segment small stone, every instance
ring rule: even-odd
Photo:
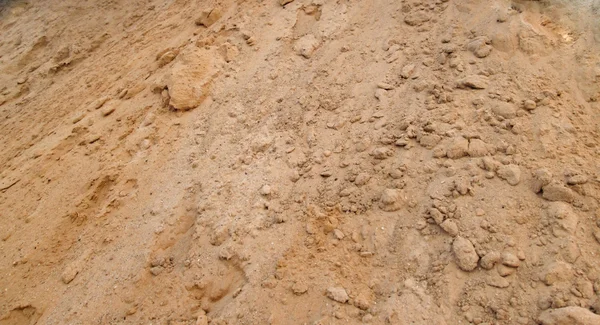
[[[194,325],[207,325],[209,324],[207,315],[206,314],[204,311],[205,310],[200,309],[200,315],[197,316],[196,324]]]
[[[490,44],[491,40],[487,37],[479,37],[467,44],[467,49],[473,53],[476,57],[480,58],[484,58],[488,56],[491,52],[493,48]]]
[[[295,0],[279,0],[279,4],[282,6],[286,6],[285,5],[290,3],[294,1]]]
[[[226,42],[220,46],[219,49],[220,52],[225,61],[229,63],[230,62],[234,60],[239,54],[240,53],[238,47],[228,42]]]
[[[61,276],[61,281],[62,279],[63,283],[68,284],[73,281],[80,271],[78,266],[75,264],[71,264],[66,267]]]
[[[487,150],[485,142],[479,139],[471,139],[469,142],[468,151],[468,155],[472,157],[482,157],[488,154],[488,150]]]
[[[173,49],[169,50],[165,51],[167,52],[160,53],[160,54],[157,58],[159,68],[160,67],[162,67],[173,61],[177,56],[179,54],[179,50],[177,49]]]
[[[547,200],[552,201],[556,201],[571,202],[575,199],[575,195],[572,190],[557,182],[551,182],[551,183],[542,187],[542,197]]]
[[[490,252],[483,256],[479,262],[480,266],[484,269],[489,270],[493,268],[501,259],[501,255],[497,252]]]
[[[396,139],[395,145],[400,147],[404,147],[408,145],[408,140],[404,139],[398,139],[397,141]]]
[[[520,261],[516,255],[508,252],[504,252],[502,255],[502,264],[507,266],[516,268],[520,266]]]
[[[542,168],[537,170],[536,170],[533,175],[533,179],[532,188],[535,193],[537,193],[541,192],[542,188],[547,185],[552,181],[552,174],[546,169]]]
[[[520,183],[521,177],[521,171],[519,165],[510,164],[508,165],[503,165],[498,168],[497,173],[498,177],[499,177],[507,181],[510,185],[514,186]]]
[[[542,325],[596,325],[600,324],[600,315],[594,313],[588,309],[576,306],[570,306],[554,309],[549,309],[541,313],[538,318]]]
[[[456,159],[461,158],[467,156],[468,153],[469,141],[463,137],[456,137],[453,141],[448,148],[446,152],[446,156],[451,159]]]
[[[320,173],[320,177],[321,176],[325,178],[329,177],[333,175],[332,171],[328,169],[324,170]]]
[[[327,289],[327,297],[337,302],[341,303],[345,303],[348,301],[349,297],[345,289],[340,287],[331,287]]]
[[[467,239],[460,236],[457,236],[453,242],[452,247],[455,256],[457,261],[456,260],[458,267],[464,271],[470,272],[474,270],[477,266],[479,258],[471,241]]]
[[[341,240],[345,237],[344,233],[340,230],[336,228],[336,229],[333,230],[333,234],[336,239]]]
[[[268,185],[263,185],[259,191],[262,196],[269,196],[271,193],[271,187]]]
[[[95,110],[96,110],[102,107],[110,98],[108,96],[104,96],[96,100],[89,105],[88,111]]]
[[[458,82],[459,86],[468,88],[477,89],[484,89],[488,87],[488,85],[489,81],[487,77],[480,75],[469,75],[464,78],[459,80]]]
[[[383,82],[381,82],[377,84],[377,87],[385,90],[392,90],[395,88],[391,85]]]
[[[531,100],[525,100],[523,103],[523,108],[527,110],[534,110],[537,106],[535,101]]]
[[[516,108],[513,104],[505,102],[499,102],[492,107],[492,112],[497,115],[507,119],[515,118],[516,116],[517,109]]]
[[[308,286],[303,282],[296,282],[292,287],[292,292],[296,295],[300,295],[305,294],[308,290]]]
[[[113,113],[116,109],[115,105],[111,105],[104,107],[101,111],[102,116],[108,116]]]
[[[510,275],[514,273],[516,269],[502,264],[498,264],[497,267],[497,271],[500,276],[505,277]]]
[[[414,64],[407,64],[401,69],[400,76],[405,79],[407,79],[411,77],[414,74],[416,67]]]
[[[375,159],[379,159],[381,160],[389,158],[393,153],[391,150],[386,147],[375,148],[371,153],[371,157],[372,155]]]
[[[440,226],[443,230],[447,232],[450,236],[454,237],[458,235],[459,231],[457,224],[452,220],[451,219],[447,219],[441,223]]]
[[[573,175],[567,176],[566,181],[568,185],[577,185],[584,184],[588,182],[588,178],[584,175],[580,174],[575,174],[577,175]]]
[[[441,224],[444,220],[444,214],[436,208],[433,207],[429,209],[429,214],[436,224],[441,225]]]

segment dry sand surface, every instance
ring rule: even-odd
[[[189,324],[496,324],[591,325],[600,323],[600,0],[519,0],[67,0],[21,1],[0,0],[0,324]]]

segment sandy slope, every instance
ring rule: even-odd
[[[600,1],[412,0],[397,1],[295,0],[282,6],[278,1],[92,0],[1,1],[0,9],[0,324],[600,324],[600,104]]]

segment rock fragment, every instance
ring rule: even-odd
[[[412,77],[415,71],[416,67],[414,64],[407,64],[401,69],[400,76],[405,79]]]
[[[489,252],[480,259],[479,263],[482,268],[488,270],[492,269],[496,263],[500,262],[501,258],[501,255],[497,252]]]
[[[498,168],[497,173],[498,177],[499,177],[507,181],[510,185],[514,186],[520,183],[521,177],[521,171],[519,165],[510,164],[508,165],[503,165]]]
[[[341,303],[345,303],[348,301],[349,297],[345,289],[341,287],[331,287],[327,289],[327,297],[337,302]]]
[[[547,200],[552,201],[561,201],[570,203],[575,199],[575,195],[572,190],[557,182],[554,181],[549,184],[542,187],[542,197]]]
[[[544,186],[549,184],[552,180],[552,175],[548,170],[544,168],[540,168],[533,173],[533,179],[532,188],[535,193],[537,193],[541,192]]]
[[[452,142],[447,149],[446,154],[447,157],[452,159],[456,159],[461,158],[467,156],[468,152],[469,142],[468,140],[461,136],[459,137],[454,138]]]
[[[71,263],[73,264],[68,265],[65,269],[61,275],[61,279],[63,283],[68,284],[73,281],[78,274],[80,272],[79,267],[76,263]]]
[[[487,77],[480,75],[469,75],[462,79],[458,80],[458,85],[462,87],[476,89],[483,89],[487,88],[489,83],[489,79]]]
[[[472,271],[476,268],[478,264],[479,258],[471,241],[461,236],[457,236],[454,240],[452,246],[453,252],[456,258],[457,265],[464,271],[468,272]]]
[[[506,252],[502,254],[502,263],[503,265],[515,268],[518,268],[520,265],[520,261],[516,255],[508,252]]]
[[[517,109],[516,108],[513,104],[505,102],[500,102],[495,104],[492,108],[492,112],[498,116],[500,116],[503,118],[508,119],[515,118],[516,116]]]
[[[523,103],[523,108],[530,111],[535,109],[537,106],[535,101],[531,100],[525,100]]]
[[[471,139],[469,142],[468,151],[468,155],[472,157],[481,157],[486,156],[488,152],[485,142],[479,139]]]
[[[385,159],[389,158],[393,153],[389,148],[385,147],[380,147],[375,149],[371,152],[371,156],[372,156],[376,159],[382,160]]]
[[[450,236],[454,237],[458,235],[459,231],[457,224],[453,220],[449,219],[447,219],[441,223],[440,226],[443,230],[447,232]]]
[[[542,312],[538,318],[542,325],[595,325],[600,324],[600,315],[593,313],[588,309],[576,306],[571,306],[555,309],[550,309]]]
[[[491,40],[487,37],[478,37],[467,44],[467,49],[473,53],[476,57],[480,58],[484,58],[488,56],[491,52],[493,48],[490,44],[491,44]]]

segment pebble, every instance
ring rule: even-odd
[[[209,323],[208,318],[204,311],[205,310],[200,309],[200,314],[197,318],[195,325],[208,325]]]
[[[554,181],[549,184],[542,187],[542,197],[547,200],[552,201],[556,201],[571,202],[575,199],[575,195],[572,190],[557,182]]]
[[[475,89],[485,89],[487,88],[489,83],[489,79],[487,77],[480,75],[469,75],[464,78],[459,80],[458,82],[459,86]]]
[[[484,58],[488,56],[491,52],[493,48],[490,44],[491,44],[491,42],[490,38],[483,36],[484,37],[479,37],[472,41],[467,44],[467,49],[473,53],[476,57],[480,58]]]
[[[377,84],[377,87],[385,90],[392,90],[395,88],[391,85],[383,82],[381,82]]]
[[[497,115],[507,119],[515,118],[516,116],[517,109],[516,108],[513,104],[505,102],[502,102],[498,103],[492,107],[492,112]]]
[[[515,268],[509,267],[502,264],[498,264],[496,270],[497,268],[497,272],[500,276],[505,277],[510,275],[514,273],[515,272]]]
[[[448,158],[455,159],[461,158],[467,156],[468,152],[469,142],[468,140],[461,136],[453,139],[452,143],[450,145],[447,149],[446,151],[446,155]]]
[[[62,279],[63,283],[68,284],[73,281],[80,271],[78,266],[75,264],[71,264],[66,267],[61,276],[61,281]]]
[[[111,106],[104,107],[101,111],[102,116],[108,116],[113,113],[116,109],[115,105],[109,105]]]
[[[279,4],[282,6],[286,6],[285,5],[290,3],[294,1],[295,0],[279,0]]]
[[[520,261],[516,255],[508,252],[504,252],[502,255],[502,264],[507,266],[516,268],[520,266]]]
[[[443,230],[447,232],[450,236],[454,237],[458,235],[459,231],[457,224],[452,220],[451,219],[447,219],[441,223],[440,226]]]
[[[110,98],[108,96],[104,96],[100,98],[91,103],[88,109],[89,111],[94,110],[96,110],[102,107]]]
[[[345,303],[348,301],[349,297],[345,289],[341,287],[332,287],[328,288],[326,293],[328,298],[340,303]]]
[[[307,292],[308,290],[308,286],[303,282],[296,282],[292,287],[292,292],[296,295],[301,295]]]
[[[371,157],[372,155],[375,159],[379,159],[381,160],[389,158],[393,153],[391,150],[386,147],[375,148],[371,153]]]
[[[414,74],[416,67],[414,64],[407,64],[401,69],[400,76],[405,79],[407,79],[411,77]]]
[[[341,240],[345,237],[344,233],[340,230],[336,228],[336,229],[333,230],[333,234],[336,239]]]
[[[267,196],[271,194],[271,187],[268,185],[263,185],[259,191],[262,196]]]
[[[468,155],[472,157],[482,157],[488,154],[488,150],[487,150],[485,142],[479,139],[471,139],[469,142],[468,151]]]
[[[456,258],[457,265],[464,271],[468,272],[472,271],[476,268],[478,264],[479,258],[471,241],[461,236],[457,236],[453,242],[452,247],[453,252]]]
[[[523,108],[527,110],[534,110],[537,106],[535,101],[531,100],[525,100],[523,103]]]
[[[547,169],[543,168],[539,169],[538,169],[534,172],[533,177],[532,188],[535,193],[537,193],[541,192],[542,188],[547,185],[552,181],[552,175]]]
[[[600,315],[596,314],[589,310],[589,309],[577,306],[570,306],[559,308],[546,310],[541,313],[538,318],[542,325],[596,325],[600,324]]]
[[[479,262],[480,266],[484,269],[489,270],[493,268],[501,259],[501,255],[497,252],[490,252],[483,256]]]
[[[521,171],[519,165],[510,164],[508,165],[503,165],[498,168],[497,173],[498,177],[499,177],[507,181],[510,185],[514,186],[520,183],[521,179]]]
[[[577,175],[573,175],[567,176],[566,181],[568,185],[575,185],[584,184],[588,182],[588,180],[587,176],[580,174],[575,174]]]

